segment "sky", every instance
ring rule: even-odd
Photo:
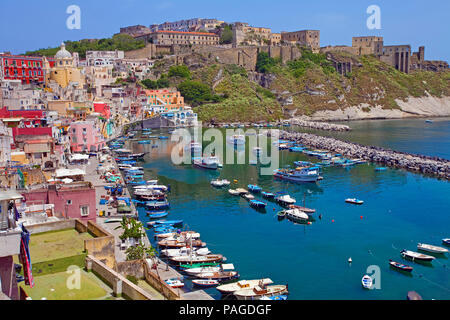
[[[0,0],[1,13],[0,26],[0,52],[9,51],[16,55],[29,50],[59,46],[62,41],[110,37],[119,31],[120,27],[139,24],[147,26],[177,20],[195,18],[215,18],[229,22],[248,22],[251,26],[270,27],[274,32],[316,29],[321,30],[321,46],[334,45],[351,45],[352,36],[384,36],[385,45],[410,44],[413,51],[417,51],[419,46],[425,45],[425,59],[430,60],[450,60],[450,22],[450,0],[407,1],[401,0],[313,0],[218,0],[55,0],[18,0],[12,1]],[[70,5],[78,5],[81,10],[81,29],[69,30],[65,24],[70,15],[66,11]],[[370,5],[378,5],[381,11],[381,30],[369,30],[366,23],[370,15],[366,11]]]

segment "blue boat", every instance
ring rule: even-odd
[[[383,167],[379,167],[374,170],[378,172],[387,171],[387,168]]]
[[[154,224],[156,226],[173,226],[173,227],[177,226],[181,226],[183,224],[183,220],[176,220],[166,221],[158,220],[160,221],[155,221]]]
[[[137,143],[142,145],[145,144],[151,144],[151,141],[149,140],[142,140],[144,141],[140,141]]]
[[[273,199],[275,198],[275,194],[274,193],[266,192],[263,191],[261,194],[263,198],[268,199]]]
[[[314,164],[313,163],[306,161],[296,161],[294,162],[295,166],[300,167],[310,166]]]
[[[250,206],[255,208],[259,208],[261,209],[266,207],[267,205],[266,203],[256,200],[251,200],[250,202]]]
[[[248,188],[250,192],[258,193],[262,191],[262,188],[256,185],[248,185]]]
[[[147,212],[148,215],[150,219],[158,219],[166,217],[169,213],[167,212],[158,212],[154,213],[150,212]]]
[[[170,205],[168,201],[149,201],[145,203],[145,205],[149,210],[153,210],[166,209],[170,207]]]
[[[158,138],[161,140],[166,140],[170,138],[166,136],[165,136],[159,136]]]
[[[292,152],[303,152],[304,149],[305,151],[305,148],[304,147],[300,147],[296,146],[297,147],[293,147],[289,148],[289,151]]]

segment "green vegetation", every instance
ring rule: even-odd
[[[185,101],[193,106],[197,106],[204,103],[213,102],[219,102],[221,99],[221,97],[213,94],[211,88],[207,85],[203,83],[198,81],[186,80],[179,85],[178,89],[183,97],[184,97]]]
[[[138,285],[139,279],[138,280],[135,276],[131,275],[127,275],[126,278],[128,280],[133,283],[133,284]]]
[[[231,44],[233,39],[233,34],[232,27],[229,25],[225,25],[222,32],[219,42],[221,44]]]
[[[127,261],[131,261],[144,259],[150,257],[154,257],[156,253],[156,249],[152,247],[149,248],[145,246],[141,241],[138,245],[129,247],[126,251],[126,257]]]
[[[178,77],[186,79],[190,79],[191,78],[191,74],[189,68],[185,65],[177,65],[175,66],[171,66],[169,70],[168,75],[170,78],[174,77]]]
[[[140,82],[146,89],[160,89],[170,87],[170,81],[165,74],[161,78],[155,81],[150,79],[146,79]]]
[[[260,72],[261,73],[266,73],[271,72],[272,68],[276,65],[280,63],[280,60],[269,57],[269,54],[265,52],[259,52],[257,56],[256,71]]]
[[[125,34],[116,34],[112,38],[96,39],[86,39],[78,41],[66,41],[65,43],[67,51],[74,52],[78,52],[81,58],[86,58],[86,51],[96,50],[101,51],[112,51],[116,50],[129,51],[144,48],[145,46],[145,42],[141,40],[136,40],[129,35]],[[54,48],[41,49],[34,51],[29,51],[25,53],[27,55],[54,56],[60,48],[58,47]]]

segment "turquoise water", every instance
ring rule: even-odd
[[[432,123],[426,123],[424,119],[381,120],[371,120],[344,122],[343,124],[350,126],[353,131],[345,132],[330,132],[292,128],[290,130],[309,132],[321,135],[327,135],[365,145],[373,145],[392,149],[397,151],[413,153],[450,159],[450,118],[435,118]]]
[[[404,262],[399,252],[403,249],[416,251],[417,242],[441,245],[441,239],[450,237],[450,183],[399,170],[375,172],[375,165],[359,165],[352,169],[334,168],[324,168],[322,175],[325,179],[316,184],[293,184],[275,180],[270,176],[260,176],[258,166],[248,165],[224,165],[224,169],[214,172],[196,169],[189,165],[176,166],[170,161],[171,141],[154,141],[158,148],[133,143],[132,147],[137,152],[150,152],[144,165],[147,180],[158,178],[162,184],[170,185],[172,190],[169,198],[171,205],[169,219],[183,219],[191,230],[199,231],[211,252],[223,254],[233,264],[243,279],[255,279],[269,277],[277,284],[289,284],[290,299],[317,299],[321,300],[338,299],[405,299],[408,291],[415,290],[425,299],[450,299],[450,266],[448,257],[441,257],[429,265],[406,262],[415,268],[411,277],[389,268],[389,259]],[[239,181],[230,188],[245,187],[250,183],[257,184],[265,191],[277,192],[286,191],[301,204],[304,196],[307,206],[318,210],[311,225],[296,225],[287,220],[279,221],[275,215],[282,208],[270,201],[264,214],[251,208],[246,200],[229,195],[226,189],[214,189],[209,182],[216,177]],[[361,285],[361,279],[368,267],[373,265],[379,266],[381,273],[381,290],[364,290]],[[297,160],[313,160],[305,155],[285,151],[279,156],[283,165],[290,165]],[[352,206],[343,201],[350,197],[356,197],[365,201],[364,206]],[[411,139],[409,149],[403,140],[407,152],[416,149],[417,141]],[[436,136],[436,143],[448,143],[450,134],[445,137]],[[206,291],[216,298],[220,298],[220,294],[213,288]],[[144,212],[140,210],[140,217],[143,222],[149,221]],[[149,239],[153,238],[152,232],[148,231]],[[348,260],[351,256],[353,263],[349,265]],[[367,137],[373,133],[368,128]]]

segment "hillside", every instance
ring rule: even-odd
[[[201,120],[207,122],[243,122],[266,121],[302,116],[316,116],[326,119],[338,118],[337,113],[342,119],[359,118],[372,117],[398,117],[414,115],[415,111],[408,99],[421,99],[422,103],[429,103],[422,97],[450,97],[450,71],[437,73],[424,71],[416,71],[409,74],[403,73],[371,56],[358,57],[344,53],[333,52],[334,59],[353,62],[352,72],[344,76],[337,73],[324,55],[304,51],[302,58],[283,65],[278,61],[264,57],[258,60],[257,69],[265,73],[249,73],[235,65],[226,65],[218,63],[205,55],[195,53],[184,57],[184,63],[190,70],[192,80],[203,83],[209,87],[213,95],[221,97],[193,105]],[[169,58],[157,61],[154,72],[157,77],[168,72],[174,61]],[[171,85],[179,86],[185,79],[170,78]],[[447,102],[450,106],[450,99],[445,98],[444,115],[448,111]],[[353,114],[345,112],[353,108]]]

